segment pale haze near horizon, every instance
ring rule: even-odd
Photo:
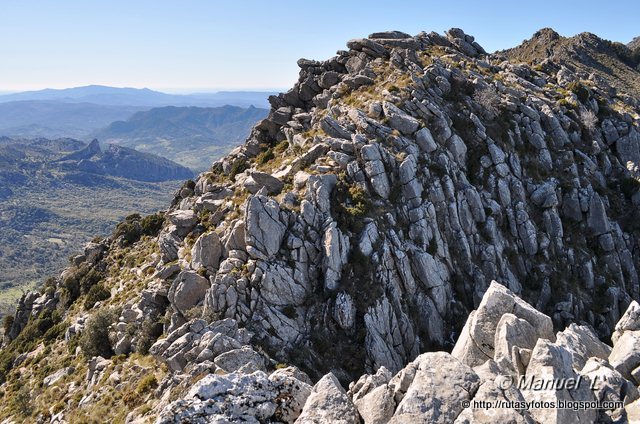
[[[456,2],[406,1],[388,2],[327,0],[313,5],[290,1],[266,2],[251,1],[223,3],[203,0],[169,1],[148,0],[128,1],[120,0],[102,1],[59,0],[55,2],[27,0],[17,2],[0,0],[0,92],[76,87],[95,84],[122,87],[148,88],[176,93],[228,90],[280,90],[292,86],[298,75],[297,59],[301,57],[322,60],[329,58],[350,39],[364,37],[373,32],[395,29],[415,34],[421,31],[443,32],[452,27],[461,27],[490,52],[518,45],[542,27],[550,27],[567,37],[587,30],[609,40],[627,43],[640,33],[636,20],[640,13],[640,3],[631,1],[610,1],[606,3],[591,1],[540,1],[525,8],[520,2],[506,1],[482,2]]]

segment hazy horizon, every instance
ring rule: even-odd
[[[489,52],[518,45],[542,27],[551,27],[565,37],[588,31],[610,40],[627,43],[640,34],[635,19],[640,15],[640,3],[627,1],[610,1],[605,8],[599,1],[562,1],[541,0],[524,14],[520,3],[500,0],[478,6],[477,2],[465,1],[450,4],[415,0],[384,4],[327,0],[319,7],[286,0],[274,4],[252,1],[239,3],[192,0],[181,2],[142,0],[131,2],[122,0],[102,1],[62,0],[55,2],[25,0],[20,2],[4,2],[0,16],[0,37],[11,42],[0,44],[0,92],[33,91],[46,88],[68,88],[94,84],[118,87],[150,88],[158,91],[180,93],[210,91],[282,91],[277,87],[291,87],[297,79],[299,70],[295,62],[301,57],[320,60],[328,59],[350,39],[364,37],[373,32],[393,29],[415,34],[424,31],[443,32],[456,26],[471,34]]]
[[[217,88],[213,87],[193,88],[162,88],[143,86],[118,86],[99,84],[86,84],[88,85],[68,86],[47,86],[23,90],[13,90],[2,88],[0,86],[0,95],[14,94],[28,92],[35,92],[49,89],[58,90],[62,90],[76,88],[81,88],[89,86],[102,86],[111,88],[134,89],[147,89],[160,92],[167,94],[184,95],[209,94],[213,94],[221,92],[278,92],[285,91],[288,89],[283,87],[246,89],[233,87],[225,87]]]

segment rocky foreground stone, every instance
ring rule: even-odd
[[[592,328],[573,324],[554,335],[549,317],[542,314],[497,282],[492,282],[477,309],[470,316],[452,353],[442,352],[423,353],[394,375],[384,367],[351,383],[346,391],[333,373],[326,374],[313,387],[309,378],[295,367],[282,368],[267,374],[259,354],[241,355],[231,349],[235,362],[222,373],[209,374],[193,386],[184,398],[165,406],[157,423],[268,422],[305,423],[461,423],[577,423],[634,422],[639,412],[640,358],[638,302],[633,302],[617,325],[613,348],[598,340]],[[509,401],[523,405],[537,405],[565,402],[583,402],[590,406],[585,409],[496,405],[500,401]],[[592,405],[607,401],[616,407],[597,409]],[[563,382],[580,381],[575,387],[557,387]],[[217,364],[224,354],[212,359]]]

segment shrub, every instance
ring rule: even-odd
[[[296,309],[295,306],[291,305],[287,305],[282,309],[282,313],[287,317],[291,319],[295,319],[297,315]]]
[[[134,391],[131,390],[123,394],[122,399],[123,403],[128,406],[131,407],[139,403],[140,399],[140,396]]]
[[[76,270],[71,270],[67,277],[63,280],[62,284],[61,291],[64,291],[66,301],[65,306],[70,306],[80,295],[80,284],[79,279],[77,276]]]
[[[260,165],[265,164],[274,159],[276,157],[271,149],[267,149],[259,154],[256,158],[256,163]]]
[[[91,268],[85,273],[80,278],[80,288],[82,293],[88,293],[95,285],[101,281],[105,277],[95,268]]]
[[[116,227],[113,234],[114,239],[120,238],[124,241],[124,245],[130,245],[138,241],[142,235],[156,236],[164,223],[164,217],[163,213],[157,213],[143,217],[138,214],[133,214],[126,217],[124,221],[120,222]]]
[[[348,191],[351,199],[352,206],[346,208],[347,212],[351,215],[355,217],[360,217],[365,216],[369,207],[369,201],[367,197],[367,194],[363,188],[359,186],[355,185],[350,187],[349,187]]]
[[[229,179],[233,181],[234,180],[236,175],[244,171],[248,168],[248,165],[245,159],[237,159],[232,165],[229,175]]]
[[[65,332],[68,325],[66,322],[59,322],[50,328],[44,333],[43,338],[46,345],[53,341],[61,337]]]
[[[464,100],[466,96],[473,96],[475,89],[473,83],[463,76],[453,74],[449,81],[451,85],[451,89],[443,97],[447,100],[459,102]]]
[[[136,348],[136,352],[141,354],[146,355],[153,344],[163,332],[163,324],[157,317],[156,320],[148,319],[145,320],[142,325],[138,335],[135,347]]]
[[[435,235],[434,235],[431,239],[427,248],[427,252],[432,255],[436,255],[438,246],[437,241]]]
[[[158,383],[156,378],[154,374],[148,374],[141,378],[136,387],[135,391],[138,395],[142,395],[157,387]]]
[[[165,221],[164,214],[160,213],[150,215],[146,216],[140,221],[141,227],[143,234],[148,235],[153,237],[157,235],[161,229]]]
[[[578,106],[565,98],[558,100],[559,107],[560,106],[564,107],[568,109],[572,109]]]
[[[597,128],[598,119],[595,113],[591,110],[585,109],[580,110],[580,119],[585,129],[591,133]]]
[[[338,225],[342,231],[349,231],[359,233],[362,229],[364,224],[361,218],[365,216],[370,212],[371,204],[365,189],[357,185],[352,185],[341,179],[339,179],[335,187],[331,202],[332,213],[336,218]]]
[[[28,417],[33,413],[33,407],[31,397],[28,386],[22,386],[15,390],[9,398],[7,403],[10,411],[15,414],[23,418]]]
[[[135,243],[139,239],[142,234],[142,228],[139,221],[140,217],[138,214],[134,214],[137,215],[137,219],[129,219],[133,216],[126,217],[125,221],[118,223],[113,235],[115,239],[121,238],[126,246]]]
[[[12,315],[8,315],[4,317],[3,322],[3,328],[4,334],[8,334],[13,324],[14,320],[14,316]]]
[[[87,310],[91,309],[97,302],[108,299],[111,295],[109,290],[108,290],[101,284],[95,284],[88,292],[84,304],[84,308]]]
[[[584,103],[588,101],[590,96],[590,90],[581,83],[576,81],[572,81],[567,85],[567,89],[575,94],[580,102]]]
[[[624,177],[620,182],[620,189],[625,196],[629,199],[640,189],[640,182],[636,178],[630,177]]]
[[[289,146],[289,142],[286,140],[284,140],[278,144],[274,147],[273,151],[275,154],[279,154],[283,153],[287,150]]]
[[[490,86],[479,90],[475,92],[473,96],[473,100],[480,105],[486,115],[492,118],[497,116],[499,113],[498,107],[500,103],[500,98],[494,88]]]
[[[88,358],[96,356],[101,356],[105,358],[109,358],[114,355],[109,339],[109,326],[117,320],[118,312],[114,309],[101,309],[88,319],[84,330],[80,338],[79,344],[84,355]]]
[[[0,351],[0,384],[5,383],[7,374],[11,371],[14,362],[15,361],[16,353],[9,351],[5,349]]]
[[[5,348],[0,351],[0,384],[6,379],[6,375],[11,371],[15,359],[19,354],[33,350],[40,339],[44,335],[53,327],[59,323],[60,317],[45,309],[37,318],[31,318],[26,325],[14,340]],[[51,337],[56,337],[57,330],[53,330],[47,338],[47,340]]]

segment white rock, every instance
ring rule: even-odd
[[[470,315],[453,350],[452,355],[468,365],[473,366],[479,365],[494,357],[494,347],[496,328],[502,316],[506,313],[510,313],[528,322],[535,329],[537,338],[544,338],[555,341],[552,322],[549,317],[536,310],[518,297],[508,289],[493,280],[484,295],[480,304],[474,314]]]
[[[640,365],[640,331],[625,331],[617,340],[608,358],[611,365],[627,379],[632,379],[631,372]]]
[[[307,399],[301,414],[295,422],[298,424],[316,424],[325,423],[348,424],[356,424],[360,422],[357,410],[349,398],[337,379],[333,374],[329,373],[316,383]]]
[[[192,258],[191,265],[193,269],[197,271],[201,268],[205,268],[212,273],[216,271],[218,267],[221,254],[222,246],[218,235],[214,231],[209,233],[203,234],[196,240],[192,249]]]
[[[463,409],[462,402],[471,399],[478,389],[480,380],[473,370],[447,353],[443,352],[421,354],[413,361],[411,366],[415,369],[415,373],[410,382],[405,394],[399,404],[390,423],[452,423]]]
[[[614,345],[618,342],[617,341],[624,331],[636,331],[640,330],[640,304],[634,300],[629,305],[627,309],[616,325],[615,330],[611,337]]]

